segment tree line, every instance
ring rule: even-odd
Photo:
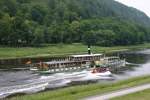
[[[79,1],[80,0],[47,0],[47,6],[43,5],[33,4],[36,2],[31,0],[1,0],[0,3],[0,45],[25,46],[30,46],[37,45],[45,43],[81,43],[88,44],[105,46],[124,45],[137,44],[150,41],[150,31],[144,26],[129,21],[116,16],[106,16],[108,17],[102,16],[96,17],[96,14],[94,17],[93,11],[98,10],[95,8],[90,8],[92,6],[89,4],[93,3],[96,5],[93,1],[89,0],[83,2],[83,0]],[[81,3],[87,4],[90,10],[84,9],[78,4]],[[108,11],[101,15],[106,15],[111,12]],[[111,14],[114,15],[114,13]]]

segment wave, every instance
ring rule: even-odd
[[[138,66],[143,64],[139,64],[126,62],[126,65],[133,65]]]
[[[16,86],[5,87],[0,89],[0,98],[3,98],[10,95],[18,93],[28,93],[31,92],[29,93],[36,92],[37,92],[45,89],[46,87],[47,85],[48,87],[48,83],[31,83],[33,84],[29,84]]]
[[[48,76],[40,76],[40,77],[36,79],[28,80],[27,82],[31,84],[20,85],[14,86],[4,87],[0,89],[0,98],[3,98],[10,95],[18,93],[33,93],[41,91],[46,89],[47,88],[55,88],[65,86],[72,82],[77,81],[86,81],[91,80],[106,79],[110,79],[109,74],[111,73],[105,73],[105,75],[94,75],[89,71],[85,70],[80,72],[64,73],[60,73],[52,74]]]

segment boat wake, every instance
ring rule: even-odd
[[[143,64],[139,64],[126,62],[126,65],[129,65],[138,66]]]
[[[38,92],[45,89],[46,87],[47,85],[48,87],[48,83],[34,83],[30,84],[16,86],[6,87],[0,89],[0,98],[3,98],[13,94],[20,93],[33,93]]]
[[[78,79],[74,80],[75,81],[88,81],[97,80],[106,79],[110,79],[113,78],[109,76],[111,76],[111,72],[107,71],[103,73],[92,73],[89,71],[86,72],[88,73],[85,73],[84,77],[82,77]]]
[[[110,79],[111,77],[110,78],[111,73],[108,71],[104,73],[94,73],[94,74],[87,70],[85,70],[80,72],[64,73],[60,73],[52,74],[48,76],[40,76],[39,78],[26,81],[29,83],[27,84],[14,86],[2,87],[0,89],[0,98],[4,98],[10,95],[18,93],[34,93],[47,89],[56,88],[66,86],[70,83],[76,81],[84,81],[95,80],[106,79]]]

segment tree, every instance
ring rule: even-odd
[[[35,44],[36,45],[40,43],[44,43],[45,39],[44,41],[44,30],[42,26],[37,26],[39,27],[36,27],[34,31],[33,36],[32,44]]]
[[[9,45],[7,44],[11,41],[9,39],[11,38],[10,35],[12,31],[12,20],[14,19],[7,14],[5,14],[0,21],[0,43],[2,44]]]
[[[31,15],[32,19],[40,24],[43,24],[44,18],[46,13],[43,7],[39,6],[34,6],[31,10]]]

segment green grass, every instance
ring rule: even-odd
[[[135,93],[123,96],[111,99],[112,100],[150,100],[150,89],[149,89]]]
[[[148,83],[150,83],[150,76],[141,76],[143,77],[138,77],[122,81],[115,83],[100,84],[100,83],[84,85],[74,86],[61,89],[50,91],[40,93],[29,95],[21,96],[17,96],[12,98],[6,99],[9,100],[76,100],[86,97],[90,96],[104,93],[116,90],[125,88],[134,86],[143,84]]]
[[[18,48],[10,47],[0,47],[0,59],[17,58],[36,57],[55,56],[62,55],[60,56],[72,54],[86,53],[87,51],[87,47],[86,45],[78,44],[58,44],[56,45],[48,45],[44,47],[22,47]],[[112,52],[123,51],[128,50],[135,49],[150,48],[150,43],[146,43],[146,44],[137,45],[133,46],[134,45],[130,46],[123,46],[107,47],[93,46],[92,48],[92,52],[96,53],[100,53],[105,51],[108,52]]]

